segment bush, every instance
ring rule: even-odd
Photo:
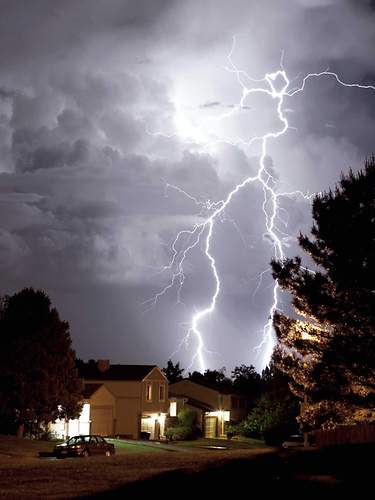
[[[196,439],[199,435],[199,430],[196,424],[197,416],[196,412],[193,410],[186,409],[179,412],[177,418],[177,425],[168,427],[165,432],[167,439],[172,440],[185,440]]]
[[[226,423],[225,427],[225,431],[228,439],[230,439],[233,437],[241,434],[241,429],[239,424],[237,424],[230,422],[231,423]]]
[[[187,409],[179,411],[178,416],[177,415],[179,425],[183,426],[184,427],[188,427],[192,428],[196,426],[197,416],[196,412],[193,410]]]
[[[195,429],[187,426],[177,426],[175,427],[170,427],[170,428],[166,430],[166,435],[169,440],[174,440],[178,441],[185,440],[195,439],[197,436]]]

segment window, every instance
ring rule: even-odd
[[[152,400],[152,384],[150,383],[149,382],[146,386],[146,401],[151,402]]]
[[[169,412],[171,417],[176,417],[177,415],[177,402],[175,401],[170,403],[170,410]]]
[[[165,386],[164,384],[160,384],[159,387],[159,401],[165,401]]]

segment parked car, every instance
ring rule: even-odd
[[[285,448],[299,447],[303,447],[304,445],[304,436],[300,434],[290,435],[282,444],[282,447]]]
[[[70,456],[77,456],[86,457],[92,455],[100,455],[110,456],[115,453],[115,448],[113,444],[106,441],[102,436],[96,435],[78,435],[80,436],[75,436],[60,444],[56,445],[53,454],[58,458],[62,458]]]

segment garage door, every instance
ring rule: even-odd
[[[215,438],[217,435],[217,417],[211,416],[206,416],[204,422],[205,423],[204,428],[204,437],[207,438]]]
[[[109,436],[113,434],[113,414],[112,407],[97,407],[93,406],[91,409],[91,434],[98,434],[104,436]]]

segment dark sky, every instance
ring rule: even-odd
[[[279,69],[281,54],[292,87],[300,85],[305,74],[330,69],[338,73],[343,81],[374,85],[375,13],[369,1],[329,0],[231,0],[134,0],[32,0],[0,0],[0,294],[11,294],[26,286],[45,289],[63,318],[69,321],[76,355],[83,358],[107,358],[120,363],[157,363],[163,367],[171,354],[187,368],[197,347],[195,336],[182,343],[194,313],[209,305],[215,284],[209,264],[204,255],[204,239],[185,261],[185,284],[180,296],[185,305],[177,304],[175,286],[150,311],[144,303],[167,285],[171,274],[162,270],[172,258],[171,244],[177,232],[203,220],[195,203],[176,191],[164,187],[173,183],[200,201],[224,199],[234,186],[259,168],[259,147],[234,146],[223,142],[207,145],[207,137],[246,138],[280,128],[274,101],[268,95],[250,95],[242,112],[220,121],[211,120],[232,109],[242,95],[235,74],[226,69],[234,35],[237,43],[232,57],[238,67],[257,79]],[[200,326],[204,338],[206,367],[217,368],[254,363],[259,369],[267,361],[265,350],[256,351],[272,300],[272,281],[268,269],[273,250],[266,233],[261,186],[258,182],[243,189],[215,224],[211,245],[222,284],[215,311]],[[333,78],[309,79],[304,92],[284,100],[284,109],[291,129],[268,146],[267,168],[274,175],[276,192],[300,190],[314,193],[333,187],[342,171],[357,170],[374,148],[375,91],[340,87]],[[283,230],[283,245],[287,255],[296,255],[296,235],[311,228],[310,203],[295,197],[281,198],[278,227]],[[281,297],[280,307],[288,308],[286,297]],[[267,269],[260,284],[256,276]]]

